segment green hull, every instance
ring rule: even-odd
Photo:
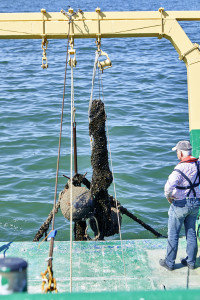
[[[16,295],[3,296],[5,300],[48,300],[52,299],[57,300],[85,300],[139,300],[176,300],[174,299],[183,300],[196,300],[200,298],[200,290],[175,290],[173,291],[141,291],[119,292],[114,292],[90,293],[76,293],[68,294],[70,293],[52,294],[33,294],[29,295],[25,294],[14,294]]]
[[[192,151],[192,155],[197,158],[199,158],[200,154],[200,130],[198,129],[194,130],[191,130],[190,133],[190,141],[193,149]]]

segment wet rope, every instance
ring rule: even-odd
[[[50,223],[51,223],[53,216],[54,211],[56,213],[57,213],[59,208],[60,208],[60,199],[59,199],[56,204],[55,210],[54,207],[51,212],[49,214],[47,218],[43,224],[41,226],[38,231],[35,235],[34,239],[32,240],[35,242],[40,240],[40,239],[44,234],[44,232],[46,236],[47,234],[47,232],[49,228]]]
[[[59,144],[58,149],[57,165],[56,174],[55,190],[54,195],[54,205],[52,221],[52,230],[54,230],[55,220],[56,202],[57,195],[58,177],[59,168],[60,156],[61,143],[62,129],[63,120],[64,104],[65,97],[66,81],[67,70],[68,56],[69,42],[70,24],[71,23],[69,20],[68,35],[67,49],[66,58],[65,69],[64,82],[63,93],[62,108],[60,126]],[[53,256],[54,238],[51,238],[50,244],[49,257],[51,257]],[[51,269],[52,267],[52,259],[51,259],[49,260],[48,261],[48,267],[49,265]]]

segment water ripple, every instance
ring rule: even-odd
[[[187,76],[185,64],[178,60],[178,55],[168,40],[151,38],[128,38],[124,39],[103,39],[101,48],[109,53],[113,66],[104,72],[103,77],[104,95],[100,95],[105,103],[110,144],[118,198],[124,206],[153,227],[165,234],[167,229],[167,214],[168,204],[163,195],[163,187],[168,175],[178,161],[171,149],[178,140],[189,139],[187,91]],[[46,71],[40,68],[42,55],[41,40],[1,40],[0,55],[1,76],[0,85],[1,92],[0,131],[1,219],[0,223],[1,233],[0,241],[21,240],[31,240],[47,216],[53,205],[60,122],[67,40],[50,40],[47,52],[49,67]],[[87,172],[88,179],[91,179],[92,173],[90,162],[90,145],[88,129],[88,106],[90,97],[95,48],[95,40],[79,40],[75,42],[78,63],[74,73],[78,152],[78,168],[81,173]],[[62,174],[69,175],[70,147],[70,73],[68,69],[65,104],[58,191],[62,190],[66,182]],[[21,0],[14,2],[9,0],[0,2],[1,12],[12,12],[38,11],[42,8],[39,0],[28,2]],[[122,226],[122,238],[152,238],[152,234],[124,216]],[[94,11],[98,5],[103,10],[121,10],[121,1],[118,0],[108,6],[106,1],[80,1],[78,6],[85,11]],[[161,4],[168,10],[200,10],[200,4],[196,0],[176,2],[164,0]],[[123,10],[158,10],[159,6],[153,1],[127,1],[123,3]],[[56,218],[56,226],[61,228],[58,234],[58,240],[69,239],[69,222],[59,213]],[[199,24],[189,24],[181,21],[181,24],[193,42],[199,41]],[[42,4],[48,11],[60,11],[61,8],[66,9],[66,1],[62,0],[58,2],[44,0]],[[96,79],[94,93],[94,98],[99,98],[99,85]],[[76,2],[72,0],[70,6],[77,8]],[[108,191],[113,195],[113,185]]]

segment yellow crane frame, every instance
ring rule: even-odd
[[[193,155],[199,158],[200,152],[200,93],[199,89],[200,85],[199,81],[200,71],[200,52],[199,45],[192,43],[177,21],[200,21],[200,11],[165,11],[160,7],[158,11],[108,12],[104,12],[97,8],[95,12],[84,12],[79,10],[76,14],[71,7],[67,13],[46,12],[45,8],[38,13],[0,13],[0,39],[63,39],[67,38],[68,32],[68,24],[70,18],[71,24],[70,38],[74,39],[83,38],[94,38],[99,40],[103,38],[142,37],[150,37],[165,38],[169,40],[179,54],[179,59],[185,62],[187,69],[188,95],[189,118],[190,140],[193,147]]]

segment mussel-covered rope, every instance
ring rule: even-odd
[[[95,60],[93,70],[92,85],[90,99],[88,113],[88,117],[89,115],[90,116],[91,104],[92,106],[93,94],[94,85],[96,74],[96,70],[98,62],[99,56],[99,51],[96,51]],[[89,117],[89,122],[90,120],[90,118],[91,117]]]
[[[59,199],[56,204],[56,207],[52,209],[44,223],[42,224],[38,231],[35,235],[34,239],[32,240],[35,242],[39,241],[40,239],[44,234],[47,235],[47,232],[49,228],[49,226],[51,223],[53,216],[54,211],[56,213],[57,213],[59,208],[60,208],[60,199]]]
[[[125,207],[121,206],[119,202],[117,200],[117,206],[121,214],[123,214],[127,216],[134,221],[138,223],[143,227],[159,238],[159,237],[166,238],[166,236],[160,233],[153,228],[149,225],[144,222],[128,210]],[[53,210],[49,213],[49,214],[47,218],[38,231],[35,236],[33,240],[34,241],[39,241],[40,239],[48,229],[50,224],[52,220]],[[55,211],[57,214],[57,211],[60,207],[60,200],[62,199],[59,199],[56,205],[56,211]],[[114,198],[115,204],[116,207],[116,201]],[[85,181],[83,184],[85,185]]]

